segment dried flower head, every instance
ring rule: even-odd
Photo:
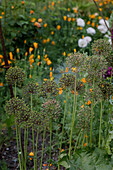
[[[23,93],[24,95],[33,94],[37,94],[39,91],[39,85],[38,85],[34,82],[33,81],[29,81],[27,85],[23,87]]]
[[[20,85],[25,79],[25,74],[22,68],[16,67],[17,66],[9,68],[7,72],[6,71],[6,76],[5,77],[6,81],[10,84],[15,84],[16,83]]]
[[[98,84],[98,85],[102,92],[104,98],[106,98],[111,97],[109,96],[113,94],[113,85],[108,82],[105,81]]]
[[[84,59],[84,58],[86,54],[83,54],[79,52],[75,53],[71,53],[69,57],[66,58],[66,63],[68,67],[72,69],[74,67],[82,67],[82,66]]]
[[[49,122],[49,119],[48,119],[46,114],[38,113],[35,111],[31,111],[30,117],[29,120],[29,126],[32,127],[33,127],[33,129],[37,131],[37,129],[39,133],[40,132],[44,129],[44,127],[48,126]]]
[[[47,97],[49,95],[55,96],[58,95],[58,90],[59,92],[58,86],[55,81],[51,80],[48,80],[44,82],[43,83],[41,86],[41,94],[43,97]]]
[[[59,117],[59,116],[62,112],[61,106],[58,104],[60,103],[55,100],[57,99],[51,99],[47,100],[42,104],[41,109],[42,107],[41,111],[43,115],[46,114],[49,120],[50,118],[55,119]]]
[[[106,71],[108,67],[107,66],[108,63],[107,62],[103,56],[99,56],[93,55],[92,56],[88,58],[85,60],[83,69],[85,72],[86,70],[88,74],[87,78],[91,80],[92,81],[95,76],[95,81],[97,81],[97,82],[102,80],[103,76],[103,75]]]
[[[92,53],[95,55],[99,55],[100,56],[101,55],[106,57],[107,55],[108,57],[111,52],[111,50],[112,50],[110,45],[108,41],[104,39],[97,39],[99,40],[95,40],[93,44],[92,42]]]
[[[69,74],[62,74],[62,76],[59,80],[59,85],[62,89],[66,89],[66,90],[70,88],[72,91],[74,88],[75,76],[73,74],[67,73]]]
[[[30,110],[29,108],[25,103],[23,99],[15,98],[14,98],[10,99],[10,100],[6,102],[5,108],[6,112],[10,115],[13,114],[15,116],[16,122],[19,126],[25,126],[28,122],[28,120],[30,116]]]

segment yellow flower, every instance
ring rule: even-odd
[[[26,44],[26,40],[24,40],[25,45]]]
[[[36,20],[36,18],[32,18],[31,21],[31,22],[35,22]]]
[[[99,3],[99,6],[102,6],[103,4],[104,3]]]
[[[89,90],[92,92],[92,89]]]
[[[0,86],[4,86],[3,81],[2,83],[1,81]]]
[[[82,35],[82,39],[84,39],[84,35]]]
[[[0,57],[0,62],[1,64],[2,60]]]
[[[93,28],[95,25],[95,23],[93,21],[91,25],[92,25]]]
[[[13,56],[12,52],[9,52],[10,60],[13,60]]]
[[[67,56],[68,57],[71,55],[68,53]]]
[[[83,108],[85,106],[83,105],[80,107]]]
[[[47,27],[47,23],[46,23],[42,26]]]
[[[102,8],[99,8],[100,11],[102,11]]]
[[[38,66],[42,63],[40,62],[38,62],[37,65]]]
[[[75,20],[75,18],[72,18],[73,23]]]
[[[52,72],[50,72],[50,79],[52,76]]]
[[[48,41],[46,39],[43,39],[43,44],[44,44]]]
[[[40,59],[40,55],[38,55],[38,59]]]
[[[88,105],[92,104],[91,103],[90,99],[88,102]]]
[[[52,2],[52,6],[56,5],[55,4],[55,2]]]
[[[28,54],[28,52],[25,52],[25,56],[29,55]]]
[[[52,30],[51,35],[54,35],[54,32]]]
[[[32,10],[31,9],[30,14],[33,14],[35,12]]]
[[[37,49],[38,45],[38,43],[34,42],[33,44],[35,49]]]
[[[84,28],[81,27],[78,29],[82,30]]]
[[[77,13],[78,12],[77,9],[74,9],[74,13]]]
[[[85,142],[84,147],[86,147],[87,143],[86,144]]]
[[[100,16],[98,17],[99,21],[102,17]]]
[[[0,16],[0,20],[1,19],[4,17]]]
[[[86,82],[85,78],[84,78],[80,80],[84,83],[86,83]]]
[[[110,18],[108,17],[104,18],[107,20]]]
[[[90,21],[88,21],[87,24],[88,26],[90,23]]]
[[[68,20],[69,23],[71,21],[71,17],[69,17]]]
[[[72,68],[72,72],[75,72],[76,70],[76,66],[75,69],[73,66]]]
[[[40,19],[39,17],[38,22],[41,23],[42,21],[41,17]]]
[[[85,102],[86,105],[89,103]]]
[[[44,58],[47,58],[47,54],[45,54]]]
[[[63,73],[63,70],[61,70],[61,73]]]
[[[50,67],[50,71],[52,71],[52,67]]]
[[[24,1],[21,2],[23,6],[25,3]]]
[[[67,74],[68,70],[68,67],[66,67],[65,71]]]
[[[63,16],[64,21],[66,21],[67,17],[68,16]]]
[[[4,60],[1,64],[1,65],[5,65],[5,64]]]
[[[47,60],[47,65],[51,65],[52,62],[49,60]]]
[[[69,13],[70,9],[70,8],[68,8],[67,10]]]
[[[76,49],[74,49],[75,54],[76,53]]]
[[[50,42],[50,39],[48,37],[47,42]]]
[[[44,6],[44,10],[48,9],[47,8],[47,6]]]
[[[59,95],[61,95],[63,91],[62,88],[59,88]]]
[[[17,53],[19,53],[19,48],[17,48]]]
[[[31,152],[30,151],[29,156],[34,156],[34,154],[35,153]]]
[[[6,13],[3,12],[0,14],[4,15]]]
[[[61,26],[59,25],[57,25],[57,30],[60,30]]]
[[[63,52],[63,56],[66,56],[66,52]]]
[[[29,49],[29,53],[30,53],[34,50],[33,49],[31,46]]]
[[[45,81],[49,80],[45,78],[46,79],[42,79]]]
[[[29,78],[31,78],[31,75],[29,75]],[[30,153],[32,154],[33,152]],[[31,156],[32,156],[31,154],[30,157]],[[33,155],[33,156],[34,156],[35,155]]]
[[[35,54],[31,54],[29,58],[29,60],[33,59],[34,55]]]
[[[55,45],[55,43],[56,42],[52,41],[52,45]]]
[[[0,55],[0,58],[3,59],[3,55]]]

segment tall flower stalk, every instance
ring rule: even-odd
[[[100,120],[99,133],[99,142],[98,146],[100,149],[101,136],[101,129],[102,117],[102,100],[101,98],[101,103],[100,116]]]
[[[70,140],[69,149],[69,160],[71,157],[71,148],[72,138],[73,128],[76,114],[76,106],[77,108],[76,103],[76,88],[77,74],[77,70],[76,68],[75,75],[75,83],[74,92],[75,92],[74,96],[73,109],[72,119],[71,128]]]

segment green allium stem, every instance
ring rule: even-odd
[[[85,132],[84,135],[82,143],[82,147],[83,149],[85,138]]]
[[[49,170],[50,170],[51,157],[51,147],[52,135],[52,118],[50,118],[50,147],[49,160]]]
[[[89,146],[92,147],[92,131],[93,117],[93,109],[94,105],[93,107],[94,101],[94,95],[95,81],[95,77],[94,75],[93,82],[93,94],[91,106],[91,118],[90,131],[90,142]]]
[[[81,136],[82,131],[81,129],[77,138],[77,140],[75,144],[74,153],[75,153],[79,139],[80,135]]]
[[[21,162],[19,151],[19,147],[18,136],[18,124],[17,126],[16,122],[15,120],[16,132],[16,138],[17,146],[18,156],[19,162],[20,170],[22,170],[22,169],[21,165],[22,167]]]
[[[101,100],[101,106],[100,117],[100,121],[99,134],[99,143],[98,147],[100,148],[101,135],[101,128],[102,116],[102,98]]]
[[[31,94],[31,112],[32,110],[32,92]]]
[[[75,104],[76,106],[76,87],[77,75],[77,71],[76,69],[75,76],[75,83],[74,92],[75,92],[74,96],[73,109],[72,119],[71,130],[70,139],[69,152],[69,160],[71,156],[71,148],[72,138],[73,128],[75,119],[76,109],[75,111],[76,107]]]
[[[36,150],[35,154],[36,158],[36,170],[37,168],[37,152],[38,140],[39,129],[37,127],[37,131],[36,144]]]
[[[66,101],[64,111],[63,124],[61,138],[61,140],[59,152],[59,159],[60,157],[62,145],[62,142],[64,130],[65,118],[66,114],[67,102],[68,93],[66,91]],[[60,169],[60,165],[58,165],[58,170],[60,170],[59,167]]]
[[[21,153],[22,166],[22,170],[24,167],[24,161],[22,148],[21,137],[21,131],[20,126],[18,132],[19,130],[19,140]]]
[[[41,159],[40,170],[42,170],[42,166],[43,156],[44,147],[44,143],[45,139],[46,129],[44,127],[43,136],[43,141],[42,150]]]
[[[25,127],[24,134],[24,148],[25,158],[24,162],[25,160],[24,164],[25,170],[26,170],[26,166],[27,156],[27,144],[28,140],[27,135],[28,131],[27,133],[28,129],[28,126],[27,128],[27,132]]]
[[[33,147],[34,159],[34,170],[36,170],[35,165],[36,165],[35,162],[35,143],[34,134],[34,130],[32,126],[32,135],[33,143]]]
[[[81,141],[83,133],[83,130],[81,130],[80,138],[79,139],[78,148],[79,148]]]

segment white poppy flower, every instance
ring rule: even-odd
[[[100,25],[97,27],[100,32],[103,33],[103,34],[107,32],[107,30],[106,26],[102,25]]]
[[[87,30],[87,33],[92,35],[96,33],[95,29],[91,27],[90,26]]]
[[[99,19],[99,24],[104,25],[102,26],[106,26],[105,23],[106,21],[106,23],[109,28],[109,23],[106,19],[104,23],[104,21],[102,18],[100,21]]]
[[[84,40],[88,41],[86,42],[89,43],[93,40],[92,39],[90,36],[86,36],[85,38],[84,36]]]
[[[85,23],[83,19],[79,18],[77,18],[77,26],[84,27],[85,25]]]
[[[110,38],[108,34],[103,35],[107,38]]]
[[[78,46],[84,48],[87,46],[87,41],[84,39],[79,39],[78,42]]]
[[[110,44],[111,46],[112,44],[111,38],[110,37],[109,40],[108,40]]]

